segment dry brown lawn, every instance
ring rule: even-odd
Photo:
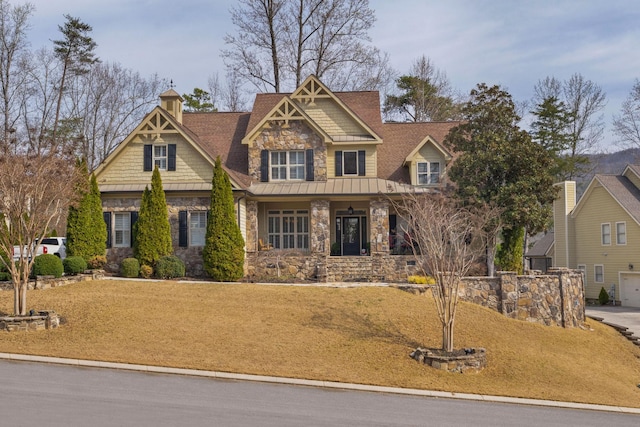
[[[593,321],[588,322],[589,330],[549,327],[508,319],[488,309],[465,303],[460,303],[455,333],[456,347],[486,347],[489,367],[477,374],[454,374],[439,371],[416,362],[408,356],[416,346],[439,347],[441,334],[433,300],[390,288],[333,288],[226,284],[116,281],[80,282],[60,288],[28,292],[28,306],[38,309],[53,309],[64,318],[65,324],[56,330],[38,332],[0,333],[0,352],[5,352],[142,364],[436,390],[640,407],[640,350],[610,328]],[[0,292],[0,311],[8,313],[12,310],[13,292]]]

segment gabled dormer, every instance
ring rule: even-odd
[[[426,136],[405,159],[403,165],[409,168],[412,185],[421,186],[435,186],[440,185],[445,172],[446,166],[453,156],[441,145],[430,136]]]

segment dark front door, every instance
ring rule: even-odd
[[[343,217],[342,222],[343,220],[342,253],[344,255],[359,255],[361,246],[360,227],[360,217]]]

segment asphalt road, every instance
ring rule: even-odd
[[[234,426],[458,426],[462,425],[485,426],[597,426],[608,425],[637,427],[640,423],[640,416],[606,412],[393,395],[387,394],[203,378],[23,362],[0,361],[0,378],[3,392],[0,401],[0,425],[12,426]]]

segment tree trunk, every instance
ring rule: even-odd
[[[454,320],[453,318],[443,323],[443,336],[442,349],[447,352],[453,352],[454,346]]]

